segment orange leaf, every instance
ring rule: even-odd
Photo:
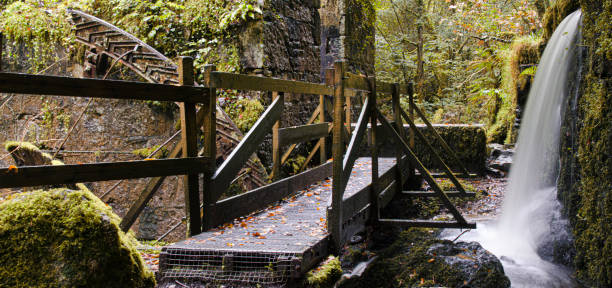
[[[262,235],[258,232],[254,232],[253,234],[252,232],[252,236],[257,237],[261,236]]]
[[[10,165],[8,168],[7,174],[8,173],[16,173],[18,172],[18,168],[14,165]]]
[[[246,228],[247,226],[248,225],[244,222],[241,222],[240,225],[241,227]]]
[[[155,160],[155,158],[145,158],[144,161],[150,161]]]
[[[307,193],[306,196],[308,197],[310,197],[314,194],[310,193]]]
[[[226,243],[227,246],[232,247],[234,246],[234,243]]]
[[[268,212],[268,217],[272,217],[275,216],[275,213],[270,212],[269,214]]]
[[[435,260],[436,259],[432,258],[428,260],[428,263],[431,263],[435,261]]]
[[[266,239],[266,237],[262,235],[262,236],[257,237],[260,239]]]

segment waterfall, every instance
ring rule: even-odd
[[[568,92],[568,76],[575,63],[574,52],[581,14],[579,10],[564,19],[554,32],[546,48],[538,65],[533,85],[529,94],[522,126],[518,136],[517,149],[510,172],[509,183],[497,228],[502,246],[499,252],[503,255],[512,255],[518,259],[531,260],[538,258],[537,249],[551,233],[550,223],[559,206],[556,197],[556,179],[558,175],[560,126],[563,118],[564,105]]]
[[[556,187],[559,168],[559,139],[562,119],[569,88],[568,77],[576,66],[575,51],[579,31],[581,12],[576,11],[565,18],[557,28],[549,41],[541,58],[527,102],[509,178],[509,185],[506,191],[501,216],[493,223],[481,223],[476,231],[469,233],[461,240],[478,241],[489,251],[501,258],[506,273],[510,279],[513,287],[573,287],[574,283],[566,269],[542,259],[538,253],[545,246],[550,246],[556,230],[562,230],[564,225],[559,225],[561,206],[557,199]]]

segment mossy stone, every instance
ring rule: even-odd
[[[89,191],[73,190],[62,188],[46,191],[40,190],[19,194],[0,203],[0,280],[0,286],[13,287],[153,287],[155,283],[154,276],[146,267],[136,249],[137,242],[132,235],[123,233],[118,226],[120,219],[112,210]]]

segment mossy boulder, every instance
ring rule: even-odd
[[[89,191],[75,190],[62,188],[47,191],[41,190],[18,194],[0,203],[0,280],[0,286],[5,287],[153,287],[155,283],[154,276],[146,267],[136,249],[137,242],[132,235],[123,233],[118,226],[120,219],[112,210]]]
[[[371,266],[367,268],[360,280],[350,282],[350,286],[341,286],[345,288],[352,287],[457,287],[510,287],[510,280],[505,276],[501,262],[492,254],[484,249],[477,242],[463,242],[453,243],[452,241],[436,239],[434,234],[424,229],[411,229],[401,233],[393,244],[379,253],[379,257]]]
[[[336,257],[330,256],[322,263],[316,268],[308,272],[304,281],[304,287],[319,288],[329,288],[333,287],[337,280],[339,280],[342,274],[342,270],[340,260]]]

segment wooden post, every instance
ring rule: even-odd
[[[319,123],[325,123],[327,119],[326,118],[326,113],[327,101],[325,95],[319,95],[320,102],[320,108]],[[326,137],[320,138],[320,149],[319,147],[320,155],[320,164],[324,164],[327,160]],[[333,69],[327,69],[325,72],[325,83],[329,86],[333,86],[334,80],[334,76]]]
[[[368,102],[370,103],[371,110],[369,112],[371,123],[371,161],[371,177],[372,185],[370,199],[372,211],[370,220],[372,224],[376,224],[379,219],[379,211],[378,196],[381,191],[378,191],[378,163],[377,132],[377,104],[376,100],[377,96],[376,87],[376,77],[369,77],[368,80],[370,83],[370,90]]]
[[[414,94],[414,88],[412,83],[408,83],[407,86],[407,91],[406,91],[409,97],[409,115],[412,122],[414,122],[414,104],[413,100]],[[409,144],[410,148],[414,151],[415,141],[414,143],[415,132],[413,128],[411,127],[409,135]],[[410,179],[414,177],[415,175],[415,168],[412,162],[413,161],[409,161],[408,166],[409,171],[408,178]]]
[[[274,123],[272,130],[272,153],[273,163],[271,176],[273,181],[279,177],[281,165],[281,156],[279,132],[280,124],[280,119]],[[272,102],[278,98],[279,94],[278,92],[272,92]]]
[[[342,247],[342,204],[345,179],[342,178],[343,172],[343,166],[344,146],[342,137],[344,125],[343,120],[344,92],[345,62],[339,61],[334,64],[334,109],[332,145],[332,157],[333,161],[332,168],[333,179],[332,184],[332,199],[331,210],[328,210],[327,224],[332,237],[335,249],[339,252]]]
[[[204,140],[203,149],[203,156],[208,157],[212,159],[216,159],[216,90],[214,86],[212,86],[212,73],[216,71],[216,66],[212,65],[207,65],[204,69],[204,84],[208,89],[206,90],[208,102],[204,103],[201,109],[204,109],[204,119],[202,127]],[[216,162],[213,160],[207,172],[204,176],[202,195],[203,206],[202,217],[202,232],[212,228],[212,216],[209,212],[215,203],[214,195],[214,191],[212,191],[212,178],[216,169]]]
[[[399,84],[395,82],[392,86],[392,103],[395,123],[398,128],[398,133],[401,137],[405,139],[405,132],[403,126],[401,111],[400,101],[400,97]],[[402,179],[403,171],[401,165],[401,159],[403,154],[403,150],[396,144],[396,162],[397,172],[396,177],[397,181],[396,190],[397,193],[401,193],[403,187],[404,179]]]
[[[185,209],[187,220],[187,237],[201,233],[200,209],[199,188],[199,174],[191,174],[183,176],[184,193],[185,201]],[[179,103],[181,120],[181,131],[182,137],[181,141],[183,157],[197,157],[197,139],[199,126],[198,128],[196,124],[196,108],[195,103],[185,102]],[[182,86],[192,86],[194,83],[193,58],[189,57],[179,57],[179,84]]]
[[[0,72],[2,72],[2,63],[3,47],[3,35],[0,31]]]
[[[352,117],[351,111],[352,107],[352,103],[350,94],[349,94],[344,97],[346,97],[345,108],[346,106],[345,114],[346,112],[345,118],[347,129],[349,137],[352,135],[352,131],[351,127]]]

